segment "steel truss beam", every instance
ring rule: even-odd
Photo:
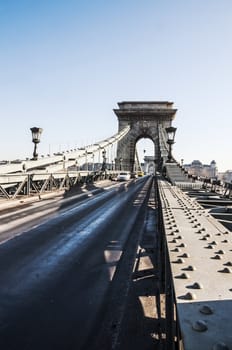
[[[50,192],[55,191],[59,191],[70,188],[79,182],[83,181],[83,179],[87,177],[87,173],[80,174],[80,172],[69,172],[71,173],[63,172],[65,173],[45,174],[40,173],[36,174],[25,174],[15,175],[11,174],[3,177],[1,175],[0,196],[7,199],[14,199],[21,196],[28,196],[36,194],[40,195],[41,194]]]

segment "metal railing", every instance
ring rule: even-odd
[[[86,171],[68,171],[64,172],[48,173],[40,172],[21,174],[0,174],[0,198],[10,199],[14,199],[19,197],[26,196],[40,195],[46,193],[57,191],[67,190],[76,185],[86,183],[93,182],[99,180],[116,178],[118,171],[100,171],[96,172]]]

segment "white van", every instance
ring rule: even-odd
[[[125,171],[121,171],[118,175],[117,177],[117,181],[126,181],[130,180],[130,172]]]

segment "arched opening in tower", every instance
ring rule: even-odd
[[[136,143],[135,160],[135,166],[136,166],[141,169],[136,170],[140,171],[146,174],[154,174],[155,172],[155,146],[153,141],[149,138],[140,138]],[[139,157],[137,161],[136,157]]]

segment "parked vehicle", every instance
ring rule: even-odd
[[[144,172],[142,171],[140,171],[137,173],[138,177],[143,177],[144,176]]]
[[[130,172],[122,171],[124,172],[120,172],[117,177],[117,181],[126,181],[130,180]]]

